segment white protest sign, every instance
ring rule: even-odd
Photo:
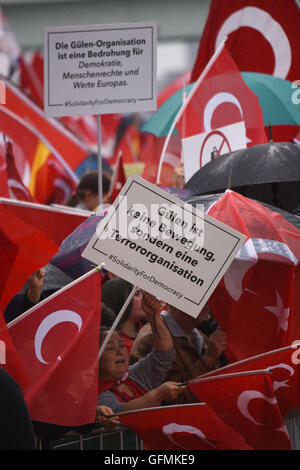
[[[246,148],[246,132],[244,120],[242,121],[237,123],[186,138],[182,139],[182,145],[185,176],[185,181],[188,181],[199,169],[212,160],[212,154],[215,153],[215,157],[226,153],[244,148]]]
[[[156,67],[157,57],[156,53],[157,33],[156,23],[142,23],[78,26],[45,28],[44,53],[44,111],[47,116],[64,116],[90,114],[101,114],[146,111],[152,111],[156,109]]]
[[[104,263],[104,267],[108,270],[192,316],[197,317],[246,238],[245,236],[205,214],[196,207],[182,201],[175,196],[155,186],[139,177],[131,176],[127,181],[120,194],[104,218],[99,224],[96,232],[81,255],[99,265]]]

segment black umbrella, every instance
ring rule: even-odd
[[[203,205],[204,211],[207,211],[211,205],[220,199],[224,194],[224,192],[220,193],[212,194],[199,195],[195,195],[186,202],[196,207],[199,203]],[[289,212],[269,204],[260,201],[254,200],[254,201],[259,203],[266,207],[271,211],[279,213],[284,219],[295,227],[300,231],[300,217]],[[251,199],[253,198],[248,198]]]
[[[193,190],[195,194],[206,194],[220,192],[230,188],[248,197],[271,204],[289,211],[293,210],[300,202],[300,146],[290,142],[271,142],[267,144],[259,145],[221,155],[208,163],[198,170],[186,184],[184,188]]]

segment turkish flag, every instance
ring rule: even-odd
[[[6,142],[6,159],[8,184],[10,196],[14,198],[22,201],[26,201],[35,202],[35,198],[31,194],[28,188],[24,185],[16,167],[15,162],[13,151],[12,142]]]
[[[0,311],[4,312],[7,305],[12,298],[24,285],[28,277],[36,270],[46,265],[58,250],[58,246],[44,233],[29,223],[26,222],[9,210],[0,203],[0,265],[6,268],[1,270],[0,283]]]
[[[300,32],[299,26],[300,20],[300,8],[298,0],[285,2],[280,1],[260,0],[212,0],[204,30],[202,34],[196,59],[191,76],[191,82],[196,80],[213,54],[216,48],[224,36],[228,36],[227,46],[230,54],[241,71],[250,71],[269,74],[292,81],[299,79],[299,68],[300,54],[299,50]]]
[[[0,206],[4,208],[9,213],[14,215],[29,225],[44,233],[59,247],[64,239],[69,235],[83,222],[88,218],[88,215],[74,212],[67,212],[66,210],[36,203],[30,203],[22,201],[0,198]]]
[[[89,155],[89,151],[85,144],[81,141],[62,124],[58,120],[45,117],[43,110],[19,89],[10,82],[5,80],[6,92],[6,101],[5,108],[14,113],[24,120],[36,129],[41,138],[43,137],[52,147],[61,156],[71,169],[76,169],[79,164]]]
[[[209,304],[213,314],[217,321],[227,332],[227,347],[226,354],[230,363],[289,345],[300,336],[300,321],[298,313],[300,304],[300,231],[288,222],[279,214],[252,200],[232,191],[227,191],[207,212],[210,216],[237,230],[247,236],[247,240],[239,251],[209,300]]]
[[[154,184],[157,184],[157,177],[161,154],[163,149],[166,137],[157,137],[152,134],[144,133],[143,144],[139,160],[145,164],[142,175],[144,179]],[[159,184],[167,186],[174,186],[174,171],[181,161],[181,141],[178,134],[173,134],[170,138],[167,146],[162,165]]]
[[[300,341],[299,343],[275,350],[249,358],[205,374],[205,376],[212,376],[261,369],[271,369],[270,377],[273,383],[274,395],[276,396],[281,413],[283,417],[292,409],[300,408],[300,396],[299,392],[300,386],[300,365],[299,353]]]
[[[101,276],[97,271],[93,270],[33,307],[8,325],[16,348],[24,362],[29,372],[30,383],[23,393],[30,412],[31,419],[66,426],[81,425],[94,422],[95,420],[98,392],[98,364],[99,342],[101,310]]]
[[[249,446],[256,450],[277,450],[290,449],[290,441],[288,435],[273,389],[271,380],[267,371],[250,371],[245,373],[222,375],[194,381],[188,383],[188,387],[201,402],[207,402],[224,422],[242,435]]]
[[[109,194],[110,197],[113,202],[116,199],[126,182],[126,176],[124,167],[123,162],[123,156],[121,152],[120,152],[114,172],[113,179],[112,177],[111,184]]]
[[[223,45],[213,58],[212,60],[195,84],[176,118],[176,126],[182,139],[223,127],[232,124],[242,121],[245,122],[247,146],[262,144],[267,142],[262,111],[257,97],[246,85],[237,66],[229,54],[226,47]]]
[[[35,71],[32,65],[26,61],[22,54],[21,54],[19,58],[19,70],[20,76],[19,81],[20,87],[24,93],[28,94],[35,102],[42,106],[43,106],[43,84],[40,80]]]
[[[29,275],[37,269],[47,264],[58,248],[45,234],[0,205],[0,263],[3,268],[1,271],[0,282],[0,353],[3,353],[3,344],[4,346],[5,360],[0,363],[20,385],[24,388],[26,381],[26,371],[22,362],[14,347],[7,329],[6,322],[4,321],[3,314],[7,305],[12,298],[24,285]]]
[[[143,441],[144,445],[144,449],[151,450],[244,450],[251,450],[251,448],[245,441],[243,437],[229,426],[216,414],[211,406],[206,403],[193,404],[170,406],[166,406],[155,408],[151,408],[120,414],[119,418],[123,426],[130,427]]]

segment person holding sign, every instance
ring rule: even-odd
[[[226,349],[226,332],[218,327],[209,337],[199,332],[199,326],[210,318],[209,305],[207,303],[200,313],[197,318],[193,317],[170,305],[161,312],[161,318],[172,336],[176,355],[172,365],[169,369],[166,380],[176,381],[182,383],[196,378],[220,366],[218,361],[220,357]],[[134,363],[149,352],[153,346],[153,335],[151,330],[147,324],[140,331],[132,347],[130,358],[130,364]],[[167,404],[188,403],[198,401],[190,391],[188,389],[174,400]]]
[[[147,316],[149,323],[153,328],[153,336],[154,348],[145,358],[141,358],[136,364],[129,366],[129,357],[128,352],[118,332],[113,333],[100,359],[99,366],[99,382],[98,413],[99,419],[103,424],[103,407],[109,407],[115,414],[125,411],[158,406],[165,400],[173,400],[187,387],[171,381],[164,382],[169,368],[175,357],[172,336],[159,314],[160,310],[160,302],[152,296],[144,292],[142,306]],[[109,330],[102,330],[99,342],[103,342]]]

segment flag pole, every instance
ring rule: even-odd
[[[159,184],[160,176],[163,162],[165,153],[171,136],[177,123],[185,109],[195,93],[198,87],[203,80],[213,64],[223,49],[225,45],[227,39],[227,35],[221,42],[213,55],[204,69],[195,83],[194,86],[182,105],[181,106],[178,112],[168,133],[164,143],[160,158],[157,176],[156,180],[156,184]]]
[[[114,322],[106,336],[100,348],[98,358],[100,360],[102,354],[107,344],[115,330],[119,323],[124,313],[132,299],[137,289],[138,288],[134,286],[126,300],[117,316],[114,321]]]
[[[98,188],[99,202],[99,206],[103,205],[102,204],[102,200],[103,196],[102,197],[103,192],[102,185],[102,166],[101,145],[101,115],[97,113],[97,129],[98,149]]]

